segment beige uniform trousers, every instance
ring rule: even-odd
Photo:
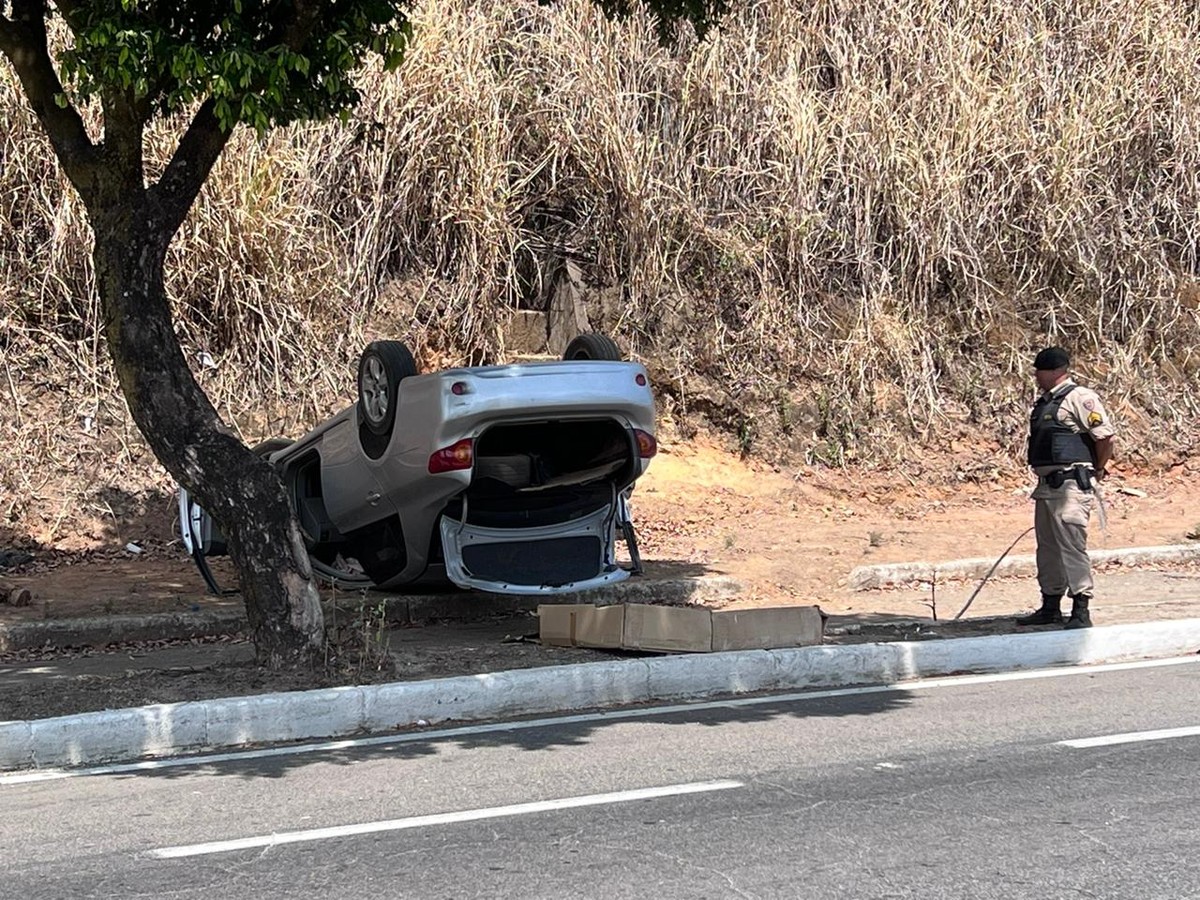
[[[1094,492],[1085,492],[1072,480],[1055,489],[1042,482],[1036,487],[1032,495],[1035,502],[1036,561],[1041,592],[1051,596],[1091,594],[1093,590],[1091,563],[1087,553],[1087,529],[1095,496]]]

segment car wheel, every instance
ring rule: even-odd
[[[381,436],[390,434],[395,420],[399,385],[402,380],[418,372],[414,358],[408,348],[400,341],[377,341],[367,345],[360,358],[358,376],[358,410],[361,421],[372,434]]]
[[[310,560],[314,575],[322,582],[330,587],[346,590],[365,590],[373,588],[375,584],[369,577],[364,574],[337,568],[337,557],[332,564],[324,562],[310,554]]]
[[[594,332],[579,335],[569,343],[563,355],[563,360],[600,360],[619,361],[625,358],[616,343],[606,335]]]

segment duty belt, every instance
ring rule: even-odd
[[[1040,480],[1047,484],[1050,488],[1055,489],[1061,488],[1068,481],[1075,481],[1081,490],[1089,492],[1093,490],[1092,478],[1093,470],[1086,466],[1077,466],[1059,470],[1040,476]]]

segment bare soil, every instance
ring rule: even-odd
[[[726,606],[739,607],[816,603],[833,616],[872,619],[880,597],[848,590],[849,572],[863,564],[998,556],[1032,523],[1028,479],[1016,472],[969,480],[970,461],[956,463],[951,456],[919,478],[864,470],[777,466],[746,459],[708,442],[666,443],[635,493],[634,510],[649,577],[722,574],[738,578],[746,590]],[[388,632],[389,654],[380,652],[378,622],[349,618],[332,643],[327,667],[319,672],[270,672],[255,665],[244,635],[234,634],[190,642],[162,641],[94,648],[49,647],[0,655],[0,718],[33,718],[96,709],[350,683],[437,677],[610,657],[601,651],[544,647],[529,638],[537,632],[536,618],[525,616],[470,623],[440,623]],[[139,518],[142,534],[123,527],[118,541],[101,539],[80,547],[36,551],[33,563],[0,572],[0,597],[27,587],[33,601],[23,607],[0,602],[0,624],[66,618],[236,608],[238,596],[212,597],[171,532],[168,514]],[[1106,529],[1093,528],[1092,546],[1112,548],[1184,543],[1198,534],[1200,482],[1195,461],[1185,461],[1171,470],[1153,473],[1117,467],[1104,486]],[[917,618],[929,615],[926,595],[911,591],[888,602]],[[234,585],[233,573],[223,561],[214,561],[219,580]],[[1011,552],[1031,553],[1034,540],[1028,535]],[[156,506],[169,512],[170,499]]]

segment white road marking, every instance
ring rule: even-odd
[[[575,724],[650,718],[665,715],[808,701],[884,693],[896,693],[984,684],[1196,664],[1200,663],[1200,655],[1155,660],[1053,668],[1015,672],[920,679],[892,684],[756,696],[699,703],[684,703],[666,706],[644,707],[492,723],[443,729],[425,729],[373,737],[271,747],[261,749],[179,757],[77,769],[49,769],[0,775],[0,786],[87,776],[120,775],[182,767],[203,767],[222,763],[423,742]]]
[[[427,815],[391,820],[280,833],[270,835],[149,850],[146,855],[153,858],[166,859],[204,855],[345,837],[546,812],[733,789],[745,786],[741,781],[719,780],[540,801],[497,807]]]
[[[1190,726],[1177,728],[1125,733],[1081,739],[1064,740],[1056,743],[1059,745],[1080,749],[1188,737],[1200,736],[1200,726]]]

